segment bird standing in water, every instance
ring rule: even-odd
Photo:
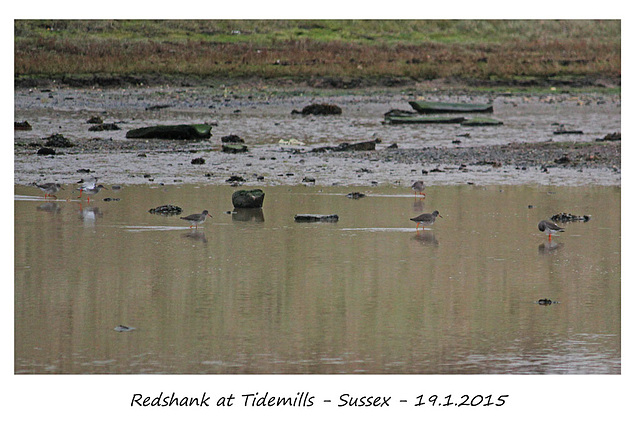
[[[424,197],[426,197],[426,195],[424,191],[426,187],[423,181],[417,181],[413,183],[411,187],[414,191],[414,195],[416,198],[418,194],[420,194]]]
[[[208,212],[209,211],[205,210],[202,213],[189,215],[185,217],[180,217],[180,219],[188,221],[191,223],[190,227],[191,229],[194,225],[197,228],[199,224],[201,224],[205,221],[207,216],[212,217]]]
[[[423,231],[425,226],[432,225],[435,221],[437,217],[443,217],[438,213],[440,212],[436,210],[431,213],[425,213],[418,216],[414,218],[410,218],[410,220],[416,222],[416,232],[419,226],[423,226]]]
[[[538,227],[539,231],[546,233],[549,237],[549,241],[551,241],[551,236],[556,234],[559,232],[565,232],[564,228],[559,227],[557,224],[548,220],[543,220],[538,223]]]
[[[60,184],[56,183],[50,183],[38,184],[34,182],[33,185],[37,187],[45,193],[45,200],[48,196],[52,197],[57,198],[55,195],[62,187]]]

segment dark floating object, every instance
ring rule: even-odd
[[[140,128],[131,130],[126,133],[126,138],[136,138],[161,139],[184,140],[207,139],[211,137],[211,126],[206,124],[199,124],[191,125],[183,124],[181,125],[163,125]]]
[[[296,214],[294,218],[295,222],[336,222],[339,220],[339,216],[336,214],[327,215],[311,214]]]
[[[113,329],[116,331],[119,332],[127,332],[135,330],[136,328],[123,325],[119,325]]]
[[[356,200],[361,198],[366,197],[366,195],[362,193],[358,192],[354,192],[347,194],[346,197],[352,199]]]
[[[465,112],[472,113],[493,113],[493,106],[489,104],[453,103],[417,101],[411,101],[409,103],[413,109],[422,114],[445,113],[461,113]]]
[[[255,189],[251,190],[241,190],[237,191],[232,194],[232,203],[235,209],[249,209],[262,208],[264,200],[265,194],[261,189]]]
[[[541,299],[540,299],[536,302],[540,305],[548,305],[555,304],[559,303],[557,301],[553,301],[549,299],[545,298]]]
[[[477,127],[484,126],[499,126],[504,124],[503,122],[495,119],[488,118],[474,117],[476,118],[466,119],[461,123],[461,126],[473,126]]]
[[[564,222],[562,223],[571,222],[578,222],[576,221],[588,222],[591,218],[591,216],[589,215],[578,216],[576,215],[565,213],[560,213],[553,215],[550,219],[555,222]]]
[[[342,113],[342,109],[336,105],[330,104],[312,104],[304,107],[301,111],[293,110],[291,114],[314,115],[339,115]]]
[[[172,205],[168,204],[170,205],[163,205],[149,210],[149,213],[153,214],[168,215],[177,215],[182,213],[182,208],[178,206]]]
[[[234,154],[239,153],[247,152],[248,150],[247,146],[242,144],[224,144],[222,147],[222,152]]]
[[[376,144],[382,143],[380,139],[376,138],[375,140],[355,143],[342,143],[337,146],[328,146],[315,148],[310,151],[313,152],[323,152],[332,151],[336,152],[351,151],[374,151],[376,148]]]
[[[24,122],[14,122],[14,130],[27,131],[28,131],[32,130],[32,126],[26,121],[22,121]]]

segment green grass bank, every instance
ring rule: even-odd
[[[72,86],[123,86],[133,84],[208,84],[215,81],[256,79],[277,84],[304,83],[316,87],[349,88],[375,85],[398,86],[431,81],[477,87],[510,86],[528,87],[549,85],[579,87],[598,86],[619,89],[621,70],[621,23],[617,20],[15,20],[14,24],[15,86],[28,86],[54,80]]]

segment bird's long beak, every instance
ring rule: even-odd
[[[441,218],[444,218],[439,214],[437,215]]]
[[[212,215],[208,214],[206,215],[212,218]]]

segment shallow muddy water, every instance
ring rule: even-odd
[[[36,187],[15,186],[15,373],[352,373],[619,374],[621,370],[620,186],[557,187],[553,186],[429,186],[426,200],[417,200],[409,189],[392,187],[267,187],[263,210],[232,214],[231,195],[235,189],[227,186],[178,184],[173,186],[131,185],[119,191],[103,190],[95,200],[78,202],[68,188],[58,193],[59,201],[45,201]],[[536,227],[538,221],[560,212],[592,216],[591,221],[567,224],[565,232],[549,240]],[[165,204],[181,205],[187,215],[207,209],[214,215],[195,231],[177,217],[148,214],[148,209]],[[300,213],[339,214],[337,223],[296,223],[293,216]],[[418,231],[408,218],[437,209],[443,214],[434,225]],[[368,195],[357,201],[344,196],[355,190]],[[118,324],[136,328],[128,332],[114,331]],[[536,302],[544,297],[558,303],[544,306]],[[105,203],[104,196],[120,200]]]

